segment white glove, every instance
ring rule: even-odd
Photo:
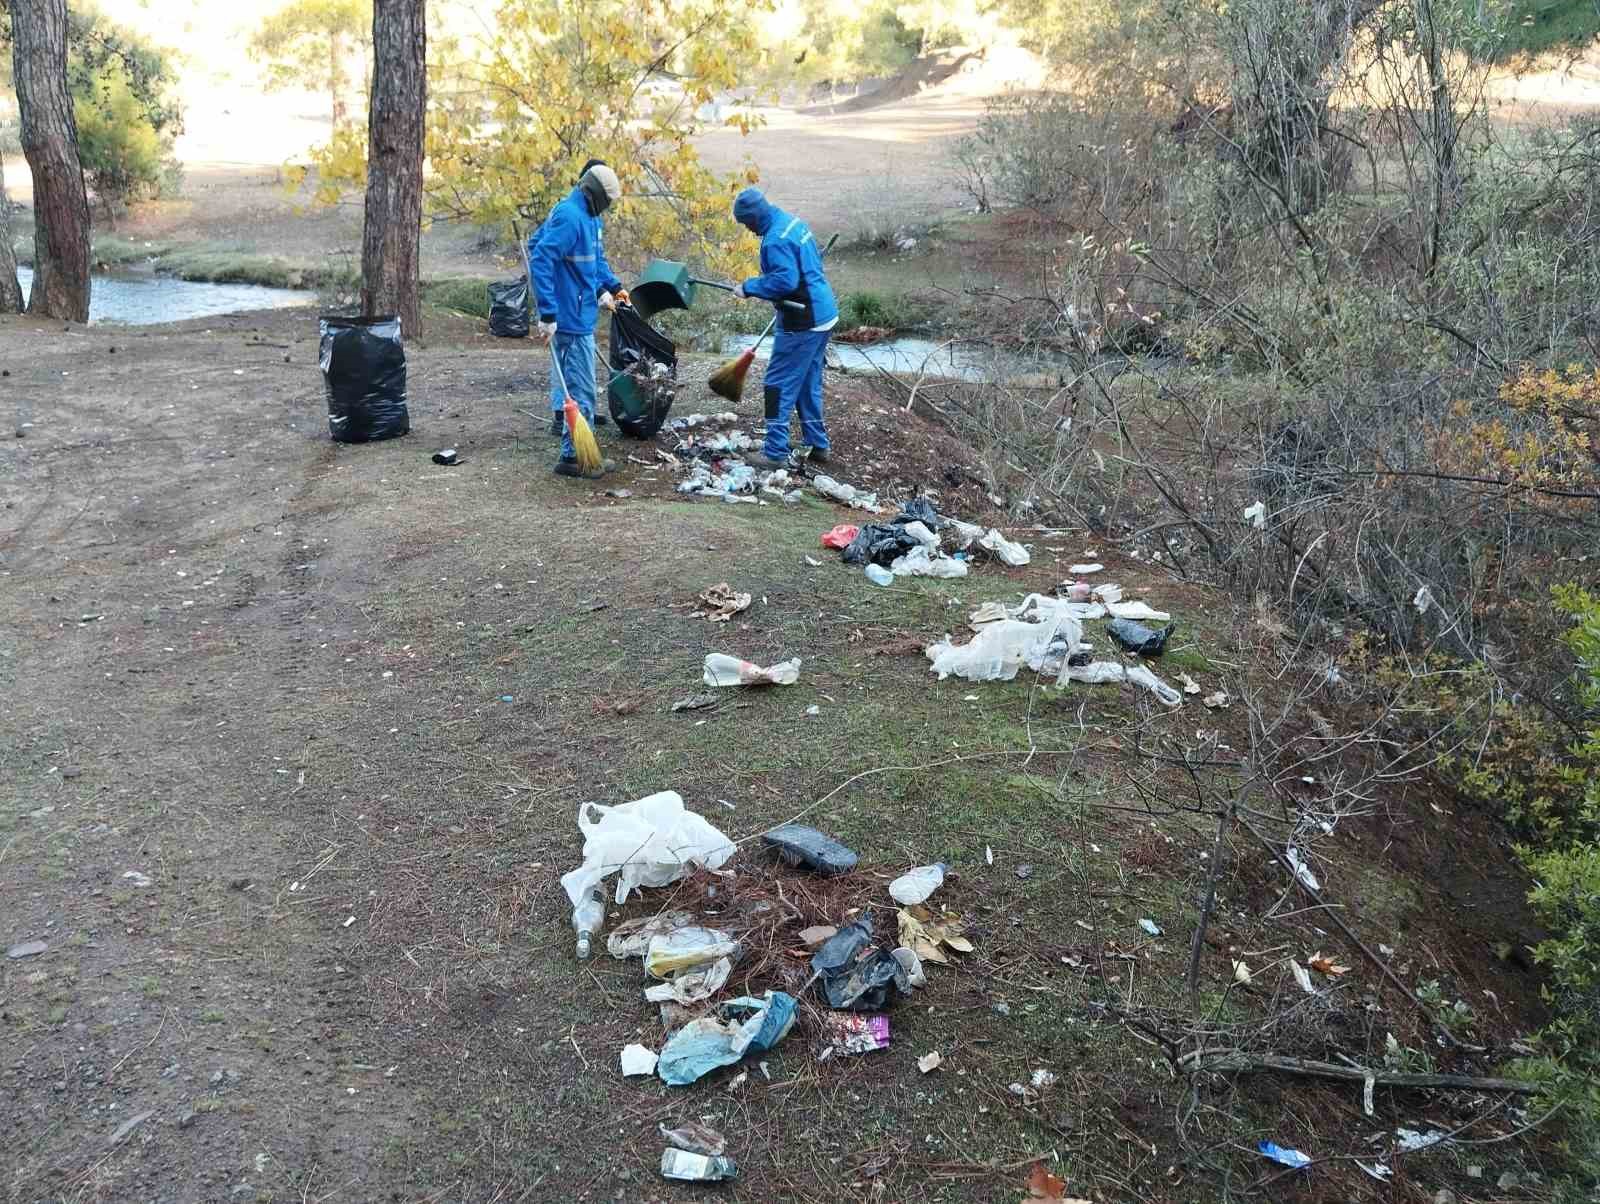
[[[598,302],[599,306],[603,311],[614,312],[617,306],[617,301],[609,291],[601,292]]]
[[[549,343],[553,338],[557,332],[557,323],[540,321],[537,325],[537,330],[539,338],[545,343]]]
[[[746,299],[747,295],[745,291],[743,283],[736,283],[732,291],[734,296],[740,299]]]

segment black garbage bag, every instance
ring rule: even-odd
[[[763,834],[763,843],[775,850],[783,861],[790,865],[808,867],[823,875],[836,875],[846,873],[858,864],[858,855],[840,842],[813,828],[796,823],[786,823]]]
[[[529,290],[525,277],[512,280],[492,282],[487,287],[489,306],[489,332],[496,337],[525,338],[530,333]]]
[[[321,317],[319,361],[325,384],[331,437],[337,442],[360,443],[403,436],[409,432],[406,364],[399,319],[394,316],[355,318],[327,316]]]
[[[623,434],[640,439],[651,439],[666,420],[675,397],[677,385],[675,344],[630,306],[622,305],[615,310],[611,318],[608,361],[611,374],[607,394],[610,414]]]
[[[904,523],[868,523],[861,527],[856,537],[842,552],[842,559],[847,563],[864,565],[874,563],[887,567],[896,559],[919,545],[917,540],[906,532]]]
[[[1114,619],[1107,626],[1107,633],[1113,641],[1126,651],[1149,657],[1160,657],[1163,653],[1167,642],[1176,626],[1175,622],[1162,629],[1154,629],[1134,621],[1123,619]]]
[[[894,521],[898,523],[908,523],[912,521],[921,521],[932,531],[938,531],[945,523],[925,496],[919,495],[901,506],[901,511]]]
[[[912,989],[907,973],[887,948],[873,945],[873,929],[870,917],[842,928],[822,945],[812,959],[811,966],[819,981],[829,1006],[837,1009],[870,1012],[880,1011],[902,994],[909,997]]]

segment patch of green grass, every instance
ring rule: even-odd
[[[201,1023],[212,1024],[218,1024],[224,1022],[226,1017],[224,1013],[217,1009],[206,1009],[201,1012],[198,1018]]]
[[[488,287],[491,281],[481,277],[447,277],[423,281],[420,288],[422,299],[430,305],[487,321],[489,314]]]

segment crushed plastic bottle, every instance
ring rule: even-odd
[[[865,576],[872,583],[879,586],[888,586],[894,584],[895,576],[889,569],[877,564],[868,564],[865,569]]]
[[[946,868],[942,862],[912,869],[892,882],[889,887],[889,893],[894,900],[904,906],[912,906],[922,903],[942,885]]]
[[[672,1148],[663,1151],[659,1172],[664,1178],[683,1181],[722,1181],[737,1178],[737,1168],[732,1160],[724,1156],[709,1156]]]
[[[574,907],[572,915],[572,925],[577,934],[576,955],[580,959],[586,959],[591,955],[593,939],[600,933],[604,918],[604,906],[597,893],[591,891],[585,898]]]

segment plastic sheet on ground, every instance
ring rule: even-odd
[[[1083,665],[1065,665],[1058,680],[1065,682],[1069,680],[1087,684],[1103,684],[1124,681],[1141,687],[1155,694],[1159,701],[1168,706],[1182,705],[1182,695],[1145,666],[1126,666],[1119,663],[1099,661]]]
[[[942,579],[965,578],[968,572],[968,562],[936,554],[926,545],[919,544],[910,551],[893,560],[888,567],[895,576],[923,576]]]
[[[759,999],[746,996],[727,1002],[717,1009],[718,1016],[699,1017],[680,1028],[660,1051],[657,1073],[668,1085],[687,1085],[720,1067],[734,1064],[751,1052],[766,1052],[783,1039],[794,1025],[797,1001],[787,993],[768,991]]]
[[[978,542],[979,546],[1009,566],[1018,567],[1027,565],[1031,559],[1029,552],[1020,544],[1006,539],[997,529],[991,528]]]
[[[582,864],[560,880],[575,908],[587,900],[605,878],[616,872],[619,876],[614,900],[621,905],[638,886],[660,887],[676,881],[695,863],[716,870],[734,855],[737,846],[701,816],[684,808],[682,797],[673,791],[665,791],[613,808],[585,802],[578,808],[578,825],[585,838]]]
[[[678,972],[737,955],[739,946],[728,932],[694,925],[652,937],[644,957],[644,968],[653,978],[664,979]]]
[[[661,913],[657,915],[630,920],[618,925],[607,938],[607,949],[612,957],[621,960],[644,956],[653,937],[693,925],[694,916],[687,911],[675,910]]]
[[[702,678],[707,686],[718,687],[765,685],[794,685],[798,680],[801,658],[793,658],[764,668],[725,654],[712,653],[706,656]]]
[[[882,513],[882,509],[878,504],[876,492],[869,493],[838,481],[829,476],[820,474],[812,478],[812,485],[818,493],[857,509],[874,514]]]
[[[732,957],[722,957],[709,963],[676,973],[664,981],[652,985],[643,992],[646,1001],[656,1003],[674,1002],[686,1005],[710,999],[724,987],[731,975],[734,963]]]
[[[1075,648],[1082,635],[1081,623],[1066,615],[1052,616],[1048,621],[1034,622],[1011,619],[985,624],[970,642],[958,646],[948,638],[925,649],[932,669],[942,680],[952,674],[970,681],[1013,680],[1022,666],[1041,667],[1049,656],[1052,644],[1059,640],[1069,649]]]

